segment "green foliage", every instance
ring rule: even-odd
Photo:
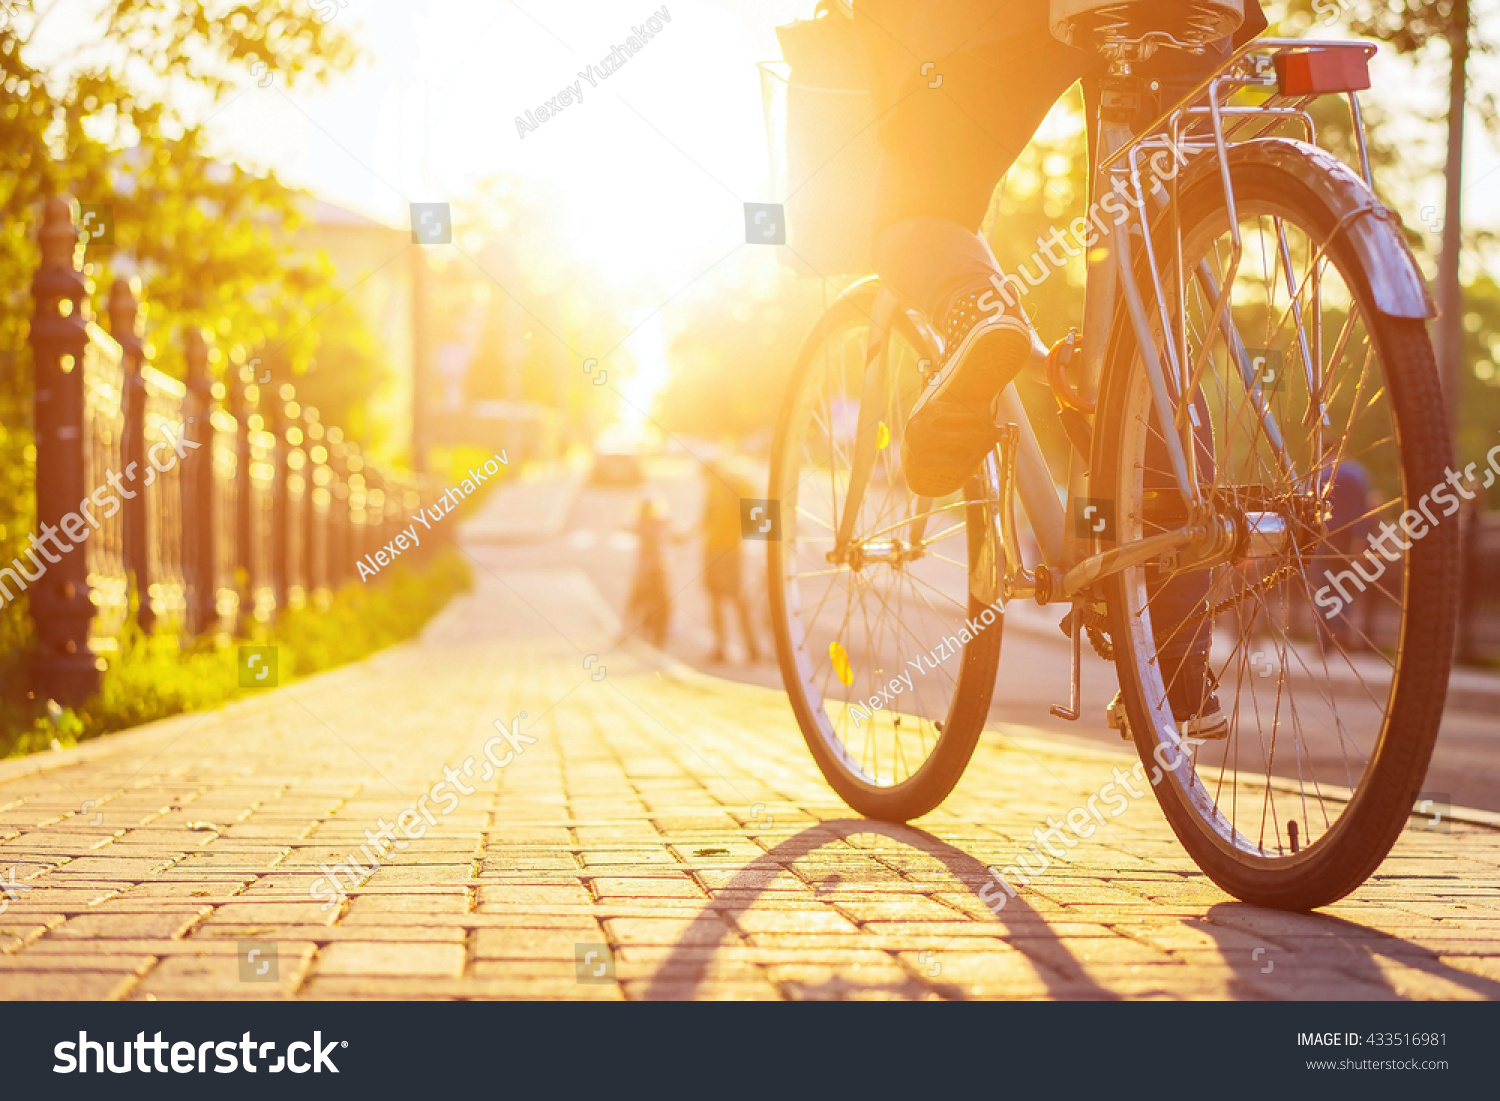
[[[213,335],[212,366],[220,373],[257,354],[279,379],[298,379],[316,363],[324,423],[341,425],[349,439],[363,442],[373,434],[365,404],[378,356],[367,330],[338,290],[327,258],[294,247],[307,199],[281,182],[210,157],[199,118],[238,95],[265,94],[264,86],[324,82],[355,60],[355,48],[342,30],[320,20],[306,0],[108,0],[92,7],[99,40],[62,59],[31,61],[33,31],[53,10],[20,11],[0,25],[0,565],[11,562],[33,528],[34,451],[30,430],[29,286],[39,261],[36,238],[43,201],[56,193],[113,208],[113,243],[90,242],[84,252],[85,270],[102,292],[127,255],[145,287],[146,330],[155,365],[180,379],[184,374],[182,331],[186,325],[205,325]],[[127,647],[131,659],[112,677],[98,722],[118,724],[131,714],[156,716],[220,696],[215,653],[181,653],[161,640],[135,639]],[[31,629],[25,596],[0,608],[0,699],[23,699]],[[31,719],[0,710],[0,745]],[[164,677],[160,690],[120,680],[158,668]]]
[[[317,21],[300,0],[277,0],[251,5],[173,0],[112,0],[98,18],[112,51],[82,51],[83,60],[42,71],[26,61],[29,25],[19,18],[0,28],[0,204],[5,232],[0,235],[0,283],[10,298],[0,326],[0,353],[19,351],[24,333],[26,290],[37,261],[35,233],[43,199],[64,192],[83,202],[114,205],[114,253],[134,256],[147,286],[152,318],[209,324],[220,338],[252,345],[292,342],[292,351],[310,351],[312,335],[304,332],[329,291],[326,268],[316,262],[287,267],[283,236],[297,226],[300,197],[272,176],[260,177],[207,156],[202,128],[184,120],[175,103],[223,100],[261,69],[283,81],[321,80],[353,61],[353,48],[344,36]],[[107,275],[111,259],[102,242],[87,255],[95,276]],[[168,371],[176,365],[172,341],[161,348]]]
[[[113,731],[184,712],[208,709],[246,692],[238,685],[238,648],[209,641],[182,650],[175,634],[161,629],[149,637],[133,626],[121,638],[121,649],[104,676],[100,693],[77,710],[62,710],[9,691],[0,700],[0,757],[21,755],[47,748],[53,741],[65,746]],[[326,609],[308,607],[287,612],[259,643],[278,647],[279,678],[284,682],[352,662],[415,635],[452,597],[470,586],[469,568],[461,553],[450,549],[425,566],[392,565],[375,585],[354,581],[336,593]]]
[[[0,25],[0,472],[0,562],[8,562],[31,527],[30,372],[27,340],[31,280],[40,258],[35,239],[44,199],[68,193],[82,202],[114,205],[114,252],[92,243],[85,256],[91,276],[109,278],[115,255],[133,256],[147,289],[148,337],[158,337],[157,366],[182,377],[180,324],[207,324],[222,343],[274,347],[287,360],[305,362],[317,348],[316,317],[335,296],[328,266],[316,258],[288,264],[284,237],[297,227],[302,198],[272,177],[260,177],[208,157],[201,127],[187,124],[173,103],[223,99],[253,76],[252,64],[284,81],[321,80],[350,63],[354,52],[346,37],[319,23],[301,0],[270,0],[252,5],[184,0],[111,0],[99,13],[98,24],[111,49],[82,49],[77,56],[43,70],[27,61],[31,33],[42,17],[24,11]],[[0,625],[0,638],[10,642],[14,627]],[[8,608],[0,618],[8,622],[18,608]]]
[[[1456,456],[1460,466],[1477,461],[1483,469],[1490,450],[1500,443],[1500,288],[1488,273],[1482,273],[1465,288],[1464,349],[1462,362],[1468,366],[1461,379],[1462,390],[1458,406],[1463,411],[1456,442]],[[1487,488],[1479,488],[1480,498],[1488,510],[1500,510],[1500,482]]]
[[[368,447],[378,441],[380,426],[374,423],[368,399],[382,383],[383,352],[351,297],[342,297],[328,304],[311,333],[316,343],[307,359],[298,362],[296,371],[289,369],[288,349],[285,344],[270,358],[269,367],[278,378],[295,377],[298,402],[317,409],[322,424],[338,426],[347,438]]]

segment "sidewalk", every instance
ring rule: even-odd
[[[551,463],[529,463],[504,483],[484,501],[479,512],[460,525],[460,540],[466,543],[540,542],[559,536],[565,529],[570,515],[589,473],[587,466],[579,462],[558,461]]]
[[[986,735],[955,795],[914,829],[854,819],[817,774],[780,693],[701,676],[643,650],[610,650],[614,618],[579,572],[505,570],[500,549],[474,546],[476,588],[437,619],[420,641],[212,712],[175,719],[0,769],[0,873],[24,886],[0,914],[0,998],[972,998],[1500,998],[1500,831],[1454,823],[1450,832],[1408,832],[1377,876],[1347,900],[1316,916],[1269,913],[1229,900],[1195,871],[1150,801],[1141,799],[995,914],[980,897],[989,864],[1008,862],[1038,828],[1098,787],[1125,756],[1030,736]],[[311,894],[328,866],[348,860],[382,820],[393,823],[424,798],[437,823],[358,881],[330,910]],[[487,780],[463,767],[523,711],[521,750]]]

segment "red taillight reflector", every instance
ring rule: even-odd
[[[1369,54],[1359,49],[1311,49],[1278,54],[1275,59],[1279,90],[1282,95],[1301,96],[1362,91],[1370,88]]]

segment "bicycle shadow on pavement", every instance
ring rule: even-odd
[[[1444,963],[1434,950],[1392,934],[1326,913],[1291,913],[1266,909],[1237,901],[1215,904],[1202,917],[1186,923],[1215,939],[1226,966],[1259,996],[1275,999],[1398,1000],[1414,997],[1454,997],[1453,991],[1402,993],[1388,967],[1398,967],[1455,986],[1479,998],[1500,999],[1500,982]]]
[[[711,969],[714,954],[724,933],[726,921],[753,910],[770,881],[796,861],[829,844],[842,844],[855,835],[873,835],[886,838],[937,859],[955,880],[983,902],[978,889],[996,881],[983,862],[916,827],[863,819],[835,819],[808,828],[741,868],[732,879],[715,891],[733,893],[733,899],[705,908],[676,942],[670,954],[653,975],[644,995],[647,1000],[691,1000]],[[1009,898],[1002,912],[993,915],[995,923],[1005,927],[1008,918],[1025,920],[1027,959],[1051,996],[1075,999],[1115,999],[1119,996],[1098,985],[1079,965],[1062,940],[1051,934],[1045,920],[1020,897]],[[969,997],[964,986],[913,977],[903,984],[858,983],[836,977],[819,984],[799,983],[807,997],[828,997],[884,991],[915,996],[935,993],[944,998],[961,999]],[[981,922],[985,919],[955,913],[954,919]],[[1045,954],[1047,962],[1042,964],[1035,956]],[[858,880],[847,880],[855,890]],[[975,937],[976,949],[984,943]]]

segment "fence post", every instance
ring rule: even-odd
[[[292,519],[290,515],[290,464],[294,447],[289,435],[292,431],[295,390],[289,383],[277,387],[273,381],[270,385],[268,407],[266,413],[267,429],[274,437],[272,497],[270,570],[275,614],[279,617],[287,605],[290,584]]]
[[[236,420],[235,453],[234,577],[233,583],[238,596],[235,634],[245,638],[254,618],[256,594],[256,551],[257,521],[252,475],[251,417],[256,412],[258,392],[249,367],[229,370],[226,377],[230,415]]]
[[[146,386],[142,370],[144,363],[144,344],[140,332],[139,284],[135,279],[115,278],[107,303],[111,334],[122,349],[124,385],[121,460],[127,472],[133,463],[139,472],[147,469],[145,438]],[[123,501],[123,552],[125,571],[138,597],[137,623],[144,632],[151,633],[156,617],[152,606],[147,503],[144,491],[137,491]]]
[[[348,519],[350,535],[349,568],[357,576],[356,564],[365,554],[372,554],[378,548],[371,546],[369,523],[369,498],[362,455],[357,444],[344,440],[344,461],[345,481],[348,487]]]
[[[327,459],[329,500],[327,551],[328,557],[327,581],[331,596],[340,589],[349,572],[354,569],[353,530],[349,499],[350,493],[347,477],[346,454],[342,441],[342,432],[337,426],[325,428],[324,440],[328,455]]]
[[[58,552],[57,525],[87,498],[92,487],[85,486],[83,357],[88,338],[85,313],[87,285],[75,259],[77,237],[70,200],[55,197],[46,203],[39,238],[41,262],[31,285],[35,306],[30,332],[34,371],[36,474],[35,499],[38,530],[26,555],[38,567],[37,584],[31,589],[30,610],[39,642],[33,658],[33,679],[37,696],[69,705],[80,703],[99,689],[99,667],[87,643],[94,609],[87,579],[87,564],[81,548],[55,555],[46,548],[49,537]]]
[[[366,502],[367,547],[373,550],[379,549],[394,538],[395,533],[390,530],[390,515],[387,503],[384,480],[379,469],[367,463],[363,472],[365,483]]]
[[[321,608],[328,592],[328,523],[330,494],[328,488],[330,475],[326,465],[327,449],[318,411],[315,407],[304,407],[302,411],[303,432],[306,439],[307,469],[306,479],[307,491],[305,498],[308,548],[307,592],[309,602]]]
[[[183,467],[180,477],[183,498],[182,507],[183,565],[188,633],[193,637],[216,629],[218,618],[216,562],[215,471],[216,467],[213,381],[209,373],[207,342],[200,328],[192,327],[186,332],[185,353],[187,368],[184,419],[200,426],[204,460]]]

